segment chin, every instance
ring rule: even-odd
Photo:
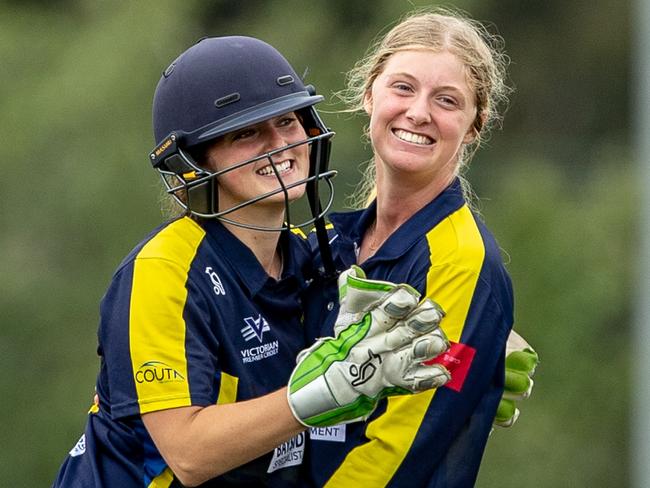
[[[287,190],[288,196],[289,201],[293,201],[298,199],[302,197],[305,193],[306,189],[305,188],[306,185],[301,185]],[[278,193],[264,200],[271,202],[280,203],[284,203],[285,199],[284,194],[281,190]]]

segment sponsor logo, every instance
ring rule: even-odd
[[[309,431],[310,437],[313,441],[314,440],[337,442],[345,442],[346,438],[346,424],[342,424],[328,427],[311,427]]]
[[[257,318],[253,317],[247,317],[243,319],[247,325],[241,329],[241,333],[246,342],[256,339],[262,344],[264,333],[271,330],[269,325],[265,318],[260,314]],[[249,348],[240,350],[243,363],[249,363],[257,361],[276,355],[279,350],[279,342],[276,340]]]
[[[257,318],[251,317],[247,317],[243,319],[247,325],[241,329],[241,333],[246,341],[249,341],[255,338],[259,339],[260,344],[263,340],[263,336],[264,332],[270,331],[270,327],[267,321],[260,314]]]
[[[279,342],[277,340],[267,343],[247,349],[241,350],[242,359],[243,363],[248,363],[257,361],[273,356],[277,354],[279,350]]]
[[[151,383],[155,382],[159,383],[176,382],[182,382],[186,380],[183,375],[165,363],[160,361],[149,361],[140,366],[140,367],[135,374],[135,381],[139,383]]]
[[[71,457],[76,457],[81,455],[85,453],[86,451],[86,441],[85,434],[83,434],[71,451],[69,453]]]
[[[156,157],[159,157],[166,149],[170,147],[172,143],[172,139],[166,139],[161,145],[154,150]]]
[[[213,271],[212,267],[205,267],[205,273],[209,276],[211,281],[213,285],[213,291],[217,296],[226,294],[225,289],[222,283],[220,278],[217,273]]]
[[[460,392],[469,371],[472,362],[476,352],[476,348],[459,343],[452,343],[449,351],[435,358],[424,363],[428,365],[435,364],[440,364],[446,367],[451,374],[451,380],[443,386],[449,388],[455,391]]]
[[[378,368],[374,363],[381,364],[382,361],[380,355],[374,354],[372,350],[368,349],[367,351],[369,358],[358,367],[355,364],[351,365],[349,370],[350,374],[354,379],[351,384],[354,386],[360,386],[371,380]]]
[[[303,432],[292,438],[274,449],[273,456],[268,468],[267,473],[271,473],[279,469],[286,468],[292,466],[300,465],[303,460],[305,445],[305,433]]]

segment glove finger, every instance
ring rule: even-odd
[[[450,344],[441,329],[437,328],[433,332],[417,338],[407,344],[401,348],[394,348],[383,354],[385,364],[384,369],[389,380],[393,384],[401,386],[400,379],[404,376],[405,372],[413,370],[421,366],[430,367],[420,364],[440,355],[450,349]],[[430,366],[440,366],[438,363]]]
[[[504,395],[503,393],[504,398],[515,400],[525,399],[529,397],[532,391],[534,384],[533,380],[526,374],[518,371],[514,371],[506,369],[505,376]]]
[[[516,407],[514,401],[508,400],[502,398],[498,406],[496,415],[493,424],[500,427],[507,428],[512,426],[517,420],[519,416],[520,412]]]
[[[438,328],[433,331],[413,341],[411,349],[412,358],[417,362],[424,362],[434,358],[449,350],[450,344],[442,329]]]
[[[439,364],[428,366],[422,364],[418,364],[407,370],[403,376],[403,384],[401,386],[413,392],[417,392],[440,387],[447,383],[451,379],[451,375],[445,367]]]
[[[385,292],[390,291],[396,287],[401,287],[405,288],[419,299],[420,295],[416,289],[405,283],[398,284],[386,281],[367,279],[362,269],[357,266],[352,266],[345,274],[344,284],[339,277],[339,291],[352,288],[369,292]]]
[[[392,329],[397,322],[407,316],[418,305],[418,297],[407,288],[402,285],[397,285],[394,291],[389,294],[382,302],[369,312],[372,317],[372,324],[369,336],[376,335]]]
[[[438,329],[432,333],[417,339],[412,343],[401,349],[383,354],[383,368],[385,377],[389,384],[405,388],[411,391],[419,391],[440,386],[446,383],[451,377],[449,371],[440,364],[426,365],[422,364],[422,357],[428,358],[436,356],[449,347],[449,343],[436,332],[442,332]]]
[[[406,319],[397,323],[387,334],[385,342],[387,349],[392,349],[399,348],[411,342],[417,337],[435,330],[439,331],[438,335],[442,335],[444,338],[444,334],[439,328],[440,322],[444,316],[444,313],[438,305],[427,299],[413,310]]]
[[[410,328],[422,334],[432,331],[439,326],[440,322],[445,315],[444,311],[438,304],[427,298],[404,320]]]
[[[339,289],[339,296],[340,308],[343,313],[349,313],[353,314],[367,311],[385,298],[391,292],[396,288],[395,284],[389,282],[369,280],[365,279],[365,274],[362,269],[357,266],[353,266],[341,274],[338,281]]]
[[[507,355],[506,360],[506,368],[508,369],[517,370],[525,373],[529,376],[533,376],[539,361],[537,353],[532,348],[520,351],[514,351]]]
[[[384,301],[379,308],[381,309],[390,317],[397,320],[406,318],[418,305],[419,295],[410,285],[400,284],[396,285],[395,289]]]

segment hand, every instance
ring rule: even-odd
[[[520,412],[516,405],[515,401],[525,399],[530,396],[534,384],[532,378],[539,361],[538,356],[534,349],[518,334],[513,329],[508,338],[506,349],[506,365],[504,393],[498,407],[494,425],[501,427],[511,427],[519,417]]]
[[[354,266],[339,276],[340,311],[334,328],[334,336],[318,339],[315,344],[300,353],[289,382],[288,397],[291,410],[300,422],[308,426],[326,426],[366,419],[374,410],[379,400],[387,396],[408,394],[444,385],[451,378],[449,373],[441,364],[427,366],[420,364],[448,350],[449,342],[438,325],[445,314],[440,307],[429,299],[418,305],[419,293],[407,284],[397,285],[389,282],[368,280],[360,268]]]

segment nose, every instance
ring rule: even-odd
[[[407,119],[416,125],[419,125],[431,122],[431,117],[428,100],[423,96],[421,96],[413,99],[408,108],[406,114]]]
[[[276,127],[272,126],[268,126],[266,133],[266,148],[267,152],[272,150],[278,149],[287,145],[287,143],[283,133]]]

